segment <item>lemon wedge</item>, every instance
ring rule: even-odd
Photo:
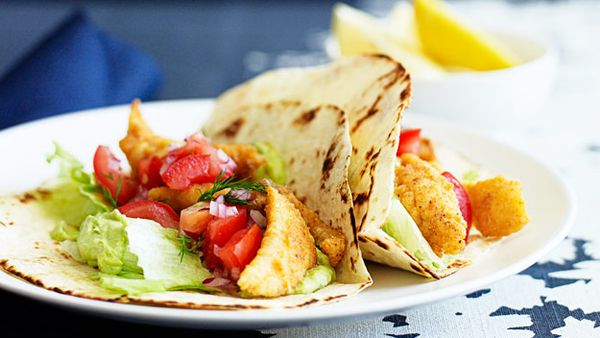
[[[520,63],[517,55],[493,37],[475,28],[470,25],[441,0],[414,0],[414,12],[417,31],[424,50],[435,60],[446,67],[459,68],[466,68],[484,71],[511,67]]]
[[[446,74],[445,69],[427,57],[424,53],[420,53],[405,47],[379,22],[375,18],[364,12],[344,4],[339,3],[334,6],[332,20],[332,28],[333,34],[337,42],[341,56],[348,56],[372,53],[381,53],[389,56],[402,63],[412,76],[420,78],[436,78]]]

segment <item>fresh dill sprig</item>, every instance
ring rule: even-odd
[[[250,182],[245,179],[235,181],[235,175],[224,179],[223,176],[224,172],[221,172],[214,182],[212,187],[208,190],[202,193],[202,194],[197,201],[199,202],[203,201],[208,202],[212,200],[214,195],[215,194],[225,189],[230,189],[230,192],[224,195],[224,198],[227,204],[249,205],[250,202],[238,198],[230,193],[231,191],[240,190],[257,191],[263,193],[265,192],[265,188],[260,184],[256,182]]]
[[[195,240],[188,235],[181,233],[176,238],[179,244],[179,254],[180,262],[181,264],[186,254],[192,254],[202,245],[201,241],[196,242],[192,247],[188,246],[195,241]]]

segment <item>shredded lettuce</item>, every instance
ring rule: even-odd
[[[50,198],[42,203],[43,208],[49,217],[59,221],[52,233],[54,240],[64,240],[64,234],[65,225],[74,227],[76,230],[86,217],[101,212],[108,211],[112,209],[106,201],[101,189],[95,181],[94,176],[89,174],[84,171],[83,166],[76,158],[55,142],[55,151],[47,157],[48,162],[59,161],[60,169],[58,177],[47,187],[52,193]],[[68,235],[66,239],[71,239]]]
[[[274,182],[280,184],[287,184],[286,166],[285,162],[281,156],[277,151],[271,144],[267,143],[254,143],[253,145],[261,155],[262,155],[266,158],[267,162],[266,164],[259,168],[256,175],[259,179],[264,178],[270,179]]]
[[[172,229],[166,229],[156,222],[148,220],[127,218],[127,232],[129,240],[129,250],[138,257],[137,264],[142,268],[145,280],[161,280],[167,290],[178,289],[203,289],[203,281],[211,276],[209,272],[202,264],[199,257],[192,253],[184,253],[182,258],[180,248],[176,238],[178,233]]]
[[[139,294],[149,292],[158,292],[170,290],[209,290],[202,282],[211,276],[209,272],[202,264],[198,256],[189,252],[181,254],[179,244],[176,239],[178,235],[175,230],[163,228],[160,224],[150,220],[129,218],[120,214],[117,210],[96,215],[88,216],[81,226],[80,234],[77,240],[79,254],[85,262],[91,266],[99,268],[100,272],[96,277],[104,288],[128,294]]]
[[[330,265],[328,257],[317,248],[317,266],[314,267],[307,271],[304,277],[296,286],[293,293],[300,294],[306,294],[314,292],[328,285],[334,281],[336,277],[335,270]]]
[[[397,241],[416,257],[419,261],[428,266],[433,270],[436,270],[444,265],[442,261],[433,251],[431,247],[422,234],[417,225],[401,203],[396,197],[391,200],[390,213],[382,229]]]
[[[463,173],[462,179],[466,182],[473,182],[477,181],[480,175],[479,172],[473,169],[472,169]]]

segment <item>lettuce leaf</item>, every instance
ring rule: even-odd
[[[180,245],[176,239],[178,235],[174,229],[166,229],[156,222],[148,220],[127,218],[128,225],[126,229],[129,240],[129,251],[137,256],[137,263],[143,271],[145,281],[161,281],[166,290],[197,289],[209,289],[204,287],[203,281],[211,276],[210,272],[203,266],[198,255],[186,252],[181,256]]]
[[[266,178],[270,179],[274,182],[280,184],[287,184],[286,167],[285,162],[281,156],[277,151],[271,144],[267,143],[254,143],[253,145],[261,155],[265,156],[267,163],[258,169],[256,175],[258,179]]]
[[[426,240],[415,222],[398,199],[393,197],[390,207],[390,213],[383,227],[383,230],[401,244],[421,262],[428,266],[433,270],[435,270],[443,266],[442,260],[435,254]]]
[[[212,275],[202,264],[199,257],[192,253],[186,252],[182,254],[177,240],[178,234],[176,230],[163,228],[160,224],[150,220],[124,217],[116,210],[95,215],[88,216],[82,224],[77,242],[80,256],[88,264],[100,270],[99,281],[104,288],[128,294],[139,294],[149,292],[160,292],[170,290],[210,290],[202,283]]]
[[[328,257],[317,248],[317,266],[314,267],[307,271],[304,277],[296,286],[293,293],[300,294],[308,294],[316,291],[328,285],[334,281],[336,277],[335,271],[330,265]]]
[[[63,240],[64,230],[64,226],[66,225],[78,228],[85,218],[90,215],[111,210],[112,208],[107,202],[101,188],[95,181],[94,176],[89,174],[84,171],[83,166],[76,158],[55,142],[55,152],[47,157],[48,162],[59,161],[60,169],[58,177],[45,187],[52,192],[51,197],[42,203],[43,208],[49,218],[57,219],[58,223],[52,233],[55,240]]]

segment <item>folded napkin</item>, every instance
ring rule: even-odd
[[[51,33],[35,48],[11,69],[0,81],[0,129],[28,121],[44,117],[77,110],[129,102],[136,97],[145,100],[151,99],[158,91],[161,81],[161,74],[157,63],[148,55],[139,49],[129,45],[98,29],[83,12],[77,11],[64,21],[56,30]]]

